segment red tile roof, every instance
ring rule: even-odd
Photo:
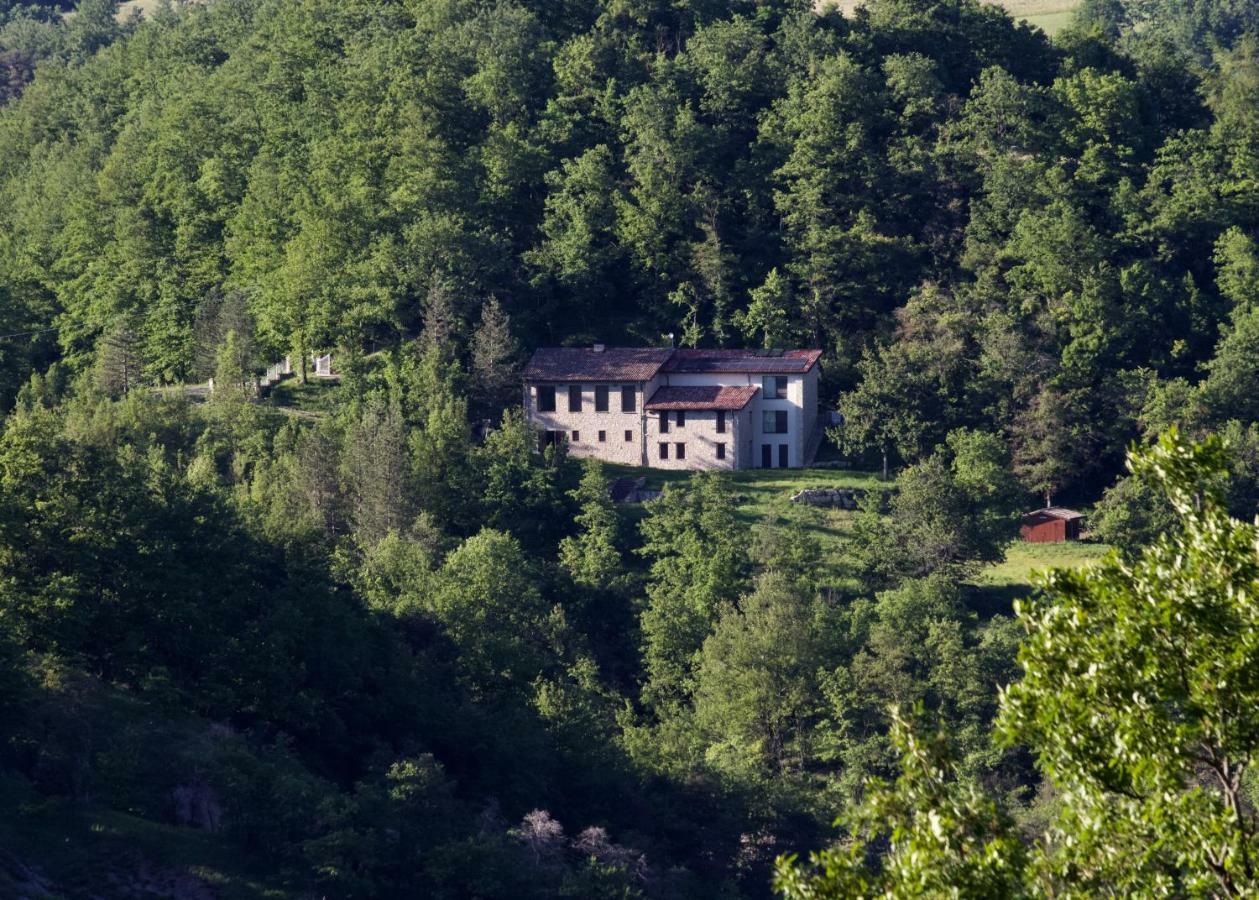
[[[739,373],[762,374],[805,374],[816,365],[822,354],[821,350],[687,350],[675,350],[663,370],[669,373]]]
[[[659,388],[653,395],[646,405],[646,409],[652,411],[668,411],[672,410],[695,411],[717,410],[730,411],[743,410],[759,391],[759,387],[753,386],[730,387],[726,386],[672,386]]]
[[[542,348],[536,351],[523,373],[525,380],[563,382],[586,381],[639,382],[648,380],[661,371],[668,373],[714,374],[723,373],[786,375],[807,373],[816,365],[822,354],[822,350],[678,350],[647,348],[609,348],[599,351],[589,348]]]
[[[674,351],[667,349],[645,348],[609,348],[599,351],[589,348],[544,348],[537,350],[523,372],[523,377],[529,381],[571,382],[576,381],[608,381],[639,382],[651,380]]]

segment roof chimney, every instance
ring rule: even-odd
[[[593,352],[598,353],[603,353],[606,348],[604,344],[600,343],[593,344]]]

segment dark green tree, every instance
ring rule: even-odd
[[[573,520],[581,531],[576,535],[567,537],[559,544],[559,564],[578,584],[593,588],[607,588],[614,584],[624,572],[624,566],[618,544],[618,519],[610,494],[610,483],[599,460],[588,460],[584,463],[581,482],[571,495],[580,510]]]
[[[999,437],[986,433],[961,430],[950,433],[946,446],[900,474],[886,513],[881,509],[881,497],[873,492],[866,500],[853,534],[853,563],[865,577],[889,583],[901,578],[920,578],[935,573],[965,574],[981,563],[999,560],[1015,534],[1021,493],[1009,468],[1008,451]]]
[[[688,486],[669,484],[641,526],[644,542],[639,552],[650,561],[647,606],[642,615],[643,655],[647,678],[643,693],[652,704],[662,707],[687,697],[694,688],[694,668],[701,648],[725,605],[734,603],[745,587],[749,567],[745,527],[738,521],[727,481],[718,474],[706,473],[695,476]]]

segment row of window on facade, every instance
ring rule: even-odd
[[[670,413],[666,411],[659,414],[659,430],[660,434],[668,433],[670,429]],[[726,433],[726,411],[716,411],[716,432],[720,434]],[[674,416],[674,423],[677,428],[684,428],[686,424],[686,411],[675,411]]]
[[[782,400],[787,398],[788,378],[784,376],[765,376],[763,379],[762,400]],[[557,388],[552,385],[537,386],[537,408],[539,412],[556,412]],[[626,385],[615,389],[620,393],[621,413],[632,413],[637,411],[637,391],[634,386]],[[585,393],[582,385],[574,384],[567,387],[569,412],[582,412],[584,408],[584,399]],[[596,412],[608,412],[612,388],[605,385],[597,385],[594,389],[594,407]]]
[[[556,412],[556,386],[537,386],[537,408],[539,412]],[[632,386],[619,387],[621,411],[625,413],[637,412],[637,389]],[[582,385],[569,385],[568,390],[568,411],[580,413],[583,409],[584,398]],[[600,385],[595,387],[594,394],[595,412],[607,412],[609,408],[610,393],[612,389],[608,386]]]
[[[768,410],[763,412],[762,432],[766,434],[786,434],[789,430],[787,410]],[[719,410],[716,414],[716,432],[720,434],[726,433],[726,413]],[[659,432],[663,434],[670,431],[669,412],[661,412],[659,423]],[[685,427],[686,420],[684,411],[678,411],[675,415],[675,422],[677,428]]]
[[[787,410],[767,410],[763,411],[762,432],[766,434],[787,434],[789,429]],[[661,434],[669,433],[671,425],[670,415],[668,411],[659,413],[659,430]],[[716,433],[725,434],[727,430],[726,411],[716,411]],[[683,429],[686,425],[686,412],[680,410],[673,413],[673,426]],[[605,403],[603,407],[596,406],[596,411],[606,411],[606,393],[604,394]],[[553,406],[547,409],[540,404],[540,411],[554,411]],[[626,431],[626,441],[632,441],[631,432]],[[554,400],[554,388],[549,388],[552,400]],[[600,437],[600,442],[604,442],[604,437]],[[625,411],[633,412],[632,408]],[[601,430],[600,435],[605,434]]]
[[[567,434],[563,431],[542,431],[544,446],[553,445],[565,440]],[[573,430],[569,439],[573,443],[581,443],[581,431]],[[599,429],[597,439],[599,443],[607,443],[607,432]],[[631,443],[634,439],[634,434],[632,430],[625,430],[624,435],[624,442]]]
[[[660,442],[658,446],[659,458],[663,460],[669,460],[672,447],[673,459],[682,460],[686,459],[686,442]],[[565,433],[561,431],[544,431],[542,437],[542,447],[560,444],[565,438]],[[727,448],[726,443],[718,442],[713,445],[716,460],[726,460]],[[581,439],[580,431],[573,430],[571,434],[571,443],[579,443]],[[600,430],[598,434],[598,443],[605,443],[607,439],[607,432]],[[633,431],[627,430],[624,434],[626,442],[633,442]]]

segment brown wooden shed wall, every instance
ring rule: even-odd
[[[1051,519],[1030,525],[1025,525],[1020,529],[1024,541],[1034,543],[1054,543],[1068,540],[1069,533],[1067,520],[1059,519]]]

